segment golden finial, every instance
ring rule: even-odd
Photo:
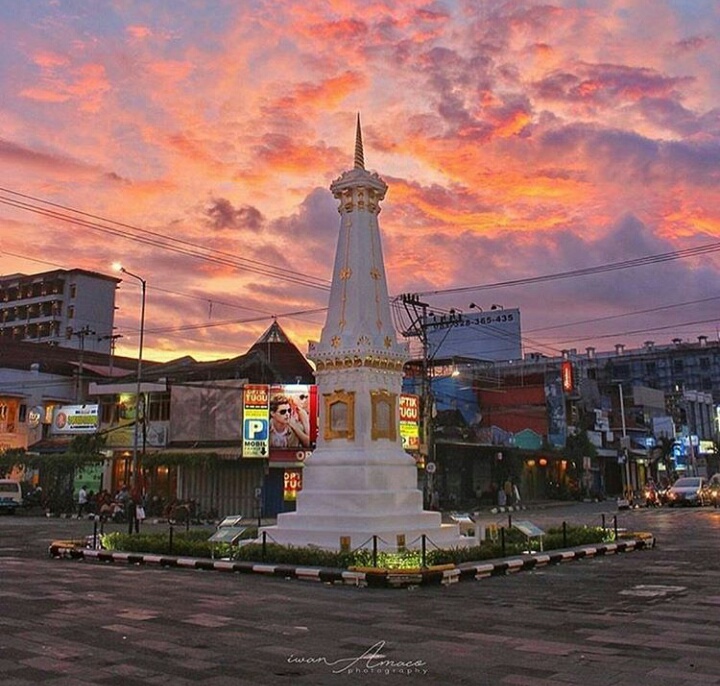
[[[362,137],[359,112],[357,118],[355,150],[354,163],[354,168],[363,170],[365,169]]]

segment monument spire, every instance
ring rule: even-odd
[[[360,120],[360,113],[357,114],[356,136],[355,147],[354,168],[365,170],[364,161],[364,157],[362,135]]]

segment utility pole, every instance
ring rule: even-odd
[[[96,335],[96,332],[87,325],[73,334],[79,338],[80,344],[78,379],[76,390],[76,401],[81,402],[84,398],[83,385],[84,363],[84,359],[85,339],[87,336]]]
[[[426,473],[428,477],[427,484],[431,497],[434,489],[435,460],[432,424],[432,411],[433,403],[429,361],[429,349],[427,333],[427,321],[429,304],[420,300],[419,294],[402,294],[401,299],[406,312],[410,318],[410,326],[402,333],[404,337],[417,337],[421,344],[422,355],[421,380],[421,409],[423,436],[422,443],[424,447],[425,457],[428,463],[433,463],[433,467],[428,469],[426,465]]]
[[[110,376],[112,376],[114,365],[114,360],[117,340],[123,337],[122,334],[109,334],[102,336],[98,337],[98,342],[105,340],[110,340],[109,370]]]

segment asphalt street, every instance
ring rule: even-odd
[[[652,549],[575,561],[525,572],[440,587],[400,589],[359,588],[252,575],[48,558],[47,546],[54,539],[92,534],[92,522],[20,516],[0,516],[0,682],[5,686],[44,684],[56,686],[174,684],[234,685],[293,684],[504,684],[522,686],[547,686],[551,684],[683,686],[720,683],[720,509],[647,509],[617,512],[612,501],[530,510],[510,515],[531,521],[541,528],[567,523],[599,524],[603,513],[609,527],[617,514],[620,529],[654,532],[658,544]],[[507,515],[483,514],[483,522],[507,525]]]

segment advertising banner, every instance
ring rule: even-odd
[[[89,404],[87,405],[67,405],[55,407],[53,411],[53,418],[51,428],[52,434],[75,434],[96,433],[99,427],[98,404]]]
[[[420,435],[419,431],[420,413],[420,397],[416,395],[406,394],[401,394],[399,401],[400,416],[399,423],[399,429],[402,441],[402,446],[405,451],[419,451],[420,447]]]
[[[248,458],[263,458],[269,455],[269,422],[268,418],[269,406],[268,385],[246,385],[243,389],[243,443],[242,456]]]
[[[313,385],[299,384],[281,384],[269,386],[269,435],[270,449],[272,453],[292,451],[293,455],[300,450],[312,450],[316,445],[318,429],[318,410],[317,387]]]
[[[548,426],[548,440],[551,445],[555,447],[565,447],[566,441],[566,431],[567,427],[566,416],[565,400],[562,383],[562,378],[559,371],[548,371],[545,376],[545,390],[547,414]]]

